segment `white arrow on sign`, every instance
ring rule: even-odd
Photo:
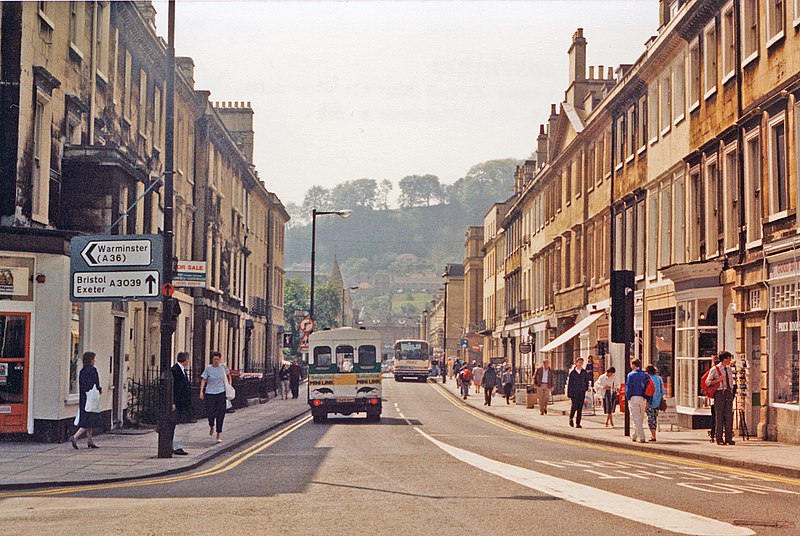
[[[149,266],[152,261],[152,247],[151,240],[98,240],[88,242],[81,252],[81,256],[89,267],[137,266]]]
[[[75,298],[120,298],[157,297],[160,293],[160,273],[156,270],[141,270],[143,271],[105,272],[74,272],[73,277],[73,294]]]

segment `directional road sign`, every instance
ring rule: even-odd
[[[76,236],[71,241],[71,261],[70,266],[71,300],[76,302],[95,301],[115,301],[132,300],[155,301],[160,299],[163,279],[163,239],[161,235],[96,235],[94,236]]]

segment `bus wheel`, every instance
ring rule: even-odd
[[[395,374],[394,379],[396,382],[400,382],[401,381],[401,377],[396,375]]]
[[[318,424],[325,423],[327,419],[327,415],[323,415],[321,414],[319,415],[314,415],[313,418],[313,422]]]

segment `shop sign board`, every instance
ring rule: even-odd
[[[207,280],[206,275],[206,261],[194,261],[186,260],[177,262],[177,269],[173,278],[173,283],[175,287],[198,288],[206,288],[206,284]]]
[[[74,237],[71,241],[70,276],[70,299],[74,302],[102,302],[134,300],[145,301],[158,301],[161,297],[161,287],[163,280],[163,237],[159,235],[91,235]]]
[[[8,267],[0,266],[0,295],[5,296],[24,296],[28,295],[30,274],[28,268],[22,267]]]
[[[529,343],[524,343],[520,344],[519,349],[520,353],[525,354],[529,354],[532,350],[532,345]]]
[[[664,412],[659,412],[658,417],[658,423],[661,424],[678,425],[678,416],[675,397],[670,398],[664,398],[667,404],[667,408]]]

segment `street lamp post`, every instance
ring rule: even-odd
[[[324,215],[337,215],[344,218],[350,217],[352,214],[352,210],[320,211],[313,209],[312,212],[312,233],[311,256],[310,294],[309,318],[314,319],[314,312],[315,272],[315,246],[316,220],[317,216]]]

